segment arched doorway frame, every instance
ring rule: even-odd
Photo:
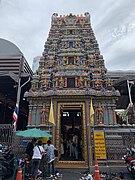
[[[56,132],[55,138],[56,146],[56,147],[59,151],[60,152],[61,143],[60,145],[61,136],[61,112],[62,108],[67,107],[65,106],[73,108],[80,107],[82,108],[82,133],[83,143],[82,141],[83,145],[82,144],[83,149],[84,159],[85,163],[87,163],[87,157],[88,159],[87,150],[87,143],[86,128],[86,110],[85,103],[83,102],[56,102],[58,103],[57,106],[58,110],[57,108],[57,122],[55,127],[56,129],[55,133]],[[58,163],[60,160],[60,154],[59,152]]]

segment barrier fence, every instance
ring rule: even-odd
[[[9,124],[0,124],[0,143],[3,145],[7,145],[12,146],[13,138],[14,134],[13,131],[13,127]]]

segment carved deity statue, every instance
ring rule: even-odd
[[[44,76],[41,82],[41,88],[45,89],[45,91],[48,87],[48,80],[46,76]]]
[[[78,55],[75,60],[75,64],[79,65],[80,57]]]
[[[103,112],[104,112],[103,108],[99,102],[97,109],[96,107],[95,112],[97,124],[104,124],[104,116]]]
[[[75,48],[79,48],[80,46],[80,42],[76,41],[75,44]]]
[[[60,57],[59,61],[59,65],[62,65],[62,57]]]
[[[62,76],[59,81],[59,85],[60,87],[64,87],[64,84]]]
[[[93,67],[94,67],[94,59],[91,59],[90,62],[90,66]]]
[[[62,59],[63,66],[64,65],[68,64],[67,63],[67,58],[64,56]]]
[[[42,116],[42,120],[41,124],[48,125],[48,116],[49,110],[45,104],[44,104],[42,109],[41,110]]]
[[[65,48],[63,49],[67,48],[67,42],[63,41],[65,42],[62,42],[62,48]]]
[[[78,81],[78,86],[81,87],[84,85],[83,78],[81,76]]]
[[[102,86],[102,81],[101,80],[97,78],[94,84],[95,88],[101,88]]]
[[[114,86],[113,85],[113,81],[110,79],[109,78],[106,82],[106,87]]]
[[[36,83],[34,82],[30,83],[32,84],[32,87],[30,88],[35,89],[36,87]]]

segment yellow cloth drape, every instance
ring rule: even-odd
[[[94,112],[92,100],[91,98],[90,111],[90,124],[93,125],[94,125],[94,119],[93,114],[94,116]]]
[[[52,101],[51,99],[51,103],[49,117],[49,122],[55,125],[54,116],[54,114]]]

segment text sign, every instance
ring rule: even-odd
[[[97,132],[99,131],[95,131],[94,133],[94,137],[95,151],[95,157],[98,159],[106,159],[106,148],[105,143],[104,132],[102,131]]]

